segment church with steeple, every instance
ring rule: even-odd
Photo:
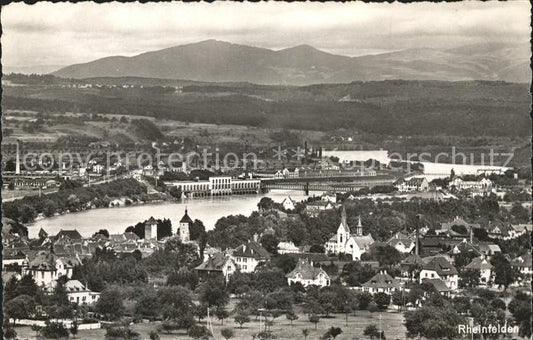
[[[371,235],[364,235],[363,227],[361,221],[361,216],[358,217],[358,223],[355,229],[355,233],[352,233],[347,223],[345,206],[343,206],[341,213],[341,222],[335,235],[331,237],[329,241],[325,245],[326,252],[334,254],[340,254],[342,253],[351,255],[353,260],[360,260],[361,255],[369,249],[370,245],[374,243],[374,241]]]
[[[193,222],[191,218],[189,217],[187,208],[186,207],[185,212],[185,213],[179,222],[179,227],[178,225],[177,229],[173,230],[173,234],[178,236],[181,241],[184,242],[189,242],[190,240],[190,235],[189,231],[191,226]]]

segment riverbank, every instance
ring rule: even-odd
[[[178,223],[186,209],[193,220],[198,219],[203,222],[207,230],[213,229],[216,221],[223,216],[240,214],[248,216],[257,209],[257,204],[262,197],[271,197],[274,201],[282,203],[283,199],[289,196],[296,201],[307,199],[303,191],[275,190],[265,194],[207,197],[182,199],[181,201],[167,201],[153,202],[122,207],[99,208],[70,213],[41,219],[27,224],[30,239],[36,237],[41,227],[49,234],[53,235],[62,229],[77,229],[83,237],[89,237],[100,229],[107,229],[110,234],[123,233],[128,226],[134,225],[151,217],[158,218],[169,218],[172,223]]]

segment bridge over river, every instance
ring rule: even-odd
[[[308,178],[302,177],[297,178],[275,179],[261,179],[261,188],[266,191],[275,189],[284,190],[320,191],[326,191],[347,192],[366,187],[372,187],[384,185],[392,185],[396,179],[395,177],[384,175],[380,175],[376,176],[360,176],[349,178],[344,176],[336,177],[312,177]]]

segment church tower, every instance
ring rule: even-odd
[[[145,240],[157,240],[157,221],[152,217],[145,222]]]
[[[358,223],[356,227],[356,235],[359,236],[363,236],[363,229],[361,221],[361,217],[359,215],[358,219]]]
[[[179,223],[179,227],[176,234],[177,234],[182,242],[186,242],[190,241],[190,238],[189,229],[193,222],[191,218],[189,217],[187,209],[185,209],[185,213]]]

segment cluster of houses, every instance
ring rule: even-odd
[[[33,277],[37,285],[47,292],[52,292],[59,278],[64,277],[68,279],[65,286],[69,300],[74,303],[91,305],[99,299],[99,293],[90,291],[83,283],[72,279],[74,268],[82,264],[83,259],[91,258],[97,249],[111,249],[117,257],[131,256],[144,258],[150,256],[154,251],[163,246],[166,241],[172,237],[176,237],[185,243],[195,243],[190,240],[189,228],[193,222],[185,209],[185,213],[177,225],[172,227],[172,236],[158,239],[157,232],[157,221],[151,216],[144,224],[144,239],[133,232],[125,232],[121,234],[105,235],[99,232],[89,238],[84,238],[76,229],[60,230],[55,236],[49,236],[42,228],[38,234],[38,239],[31,240],[9,232],[9,228],[3,229],[3,246],[2,278],[4,283],[14,276],[19,279],[23,276],[29,274]]]
[[[459,218],[443,224],[433,233],[428,233],[429,228],[419,228],[418,232],[410,234],[398,232],[385,242],[377,242],[364,231],[360,216],[352,229],[347,223],[346,210],[342,207],[341,220],[336,233],[324,244],[326,254],[309,253],[309,247],[295,245],[291,242],[279,242],[277,250],[279,254],[289,255],[297,259],[297,266],[285,276],[289,285],[298,283],[305,287],[312,285],[323,287],[329,286],[335,277],[331,277],[320,266],[338,260],[340,255],[348,256],[364,265],[369,265],[375,269],[379,269],[379,263],[372,261],[362,261],[362,255],[372,251],[372,247],[386,244],[396,249],[402,256],[403,260],[397,265],[399,276],[393,277],[386,271],[380,270],[369,280],[360,286],[351,288],[374,294],[380,292],[391,293],[395,291],[407,291],[405,283],[414,280],[432,285],[439,293],[449,296],[457,295],[459,288],[459,271],[455,265],[455,260],[462,252],[469,252],[472,259],[464,268],[480,271],[479,287],[492,287],[494,280],[494,269],[490,261],[492,256],[502,251],[497,244],[490,242],[482,242],[473,238],[473,229],[482,227],[477,224],[470,224]],[[206,253],[203,263],[196,268],[201,277],[212,275],[222,275],[226,280],[237,271],[249,273],[254,271],[257,266],[270,260],[271,256],[255,239],[232,250],[223,251],[212,249]],[[511,266],[523,274],[523,280],[514,284],[519,285],[529,279],[532,273],[531,254],[525,254],[514,259],[509,258]],[[532,224],[508,225],[502,238],[515,238],[532,231]],[[489,229],[492,236],[499,237],[500,232]],[[466,235],[460,232],[466,230]]]
[[[298,283],[305,287],[313,285],[322,287],[329,286],[336,277],[332,277],[320,266],[342,258],[346,261],[357,261],[375,269],[379,269],[379,262],[363,260],[363,254],[372,252],[373,247],[385,244],[395,248],[402,256],[403,260],[397,265],[399,276],[395,277],[382,270],[360,286],[352,288],[371,293],[404,291],[406,282],[415,280],[433,285],[438,292],[447,295],[455,295],[459,287],[459,273],[454,261],[460,253],[469,252],[473,260],[464,268],[480,270],[480,286],[492,286],[494,279],[494,273],[490,258],[502,250],[494,242],[482,242],[473,237],[475,228],[483,228],[478,224],[471,224],[458,217],[448,223],[442,223],[438,229],[430,233],[428,227],[418,228],[414,233],[398,232],[385,242],[377,242],[365,230],[360,215],[353,227],[348,225],[344,204],[341,209],[341,221],[335,233],[324,245],[325,253],[310,253],[310,246],[296,246],[291,242],[279,242],[277,252],[297,258],[297,266],[285,276],[289,286]],[[82,282],[72,279],[74,267],[81,264],[83,258],[90,258],[97,248],[112,249],[117,256],[149,256],[169,239],[175,237],[186,243],[196,244],[190,238],[189,230],[193,222],[186,210],[184,216],[172,228],[172,236],[158,239],[157,230],[157,221],[152,217],[144,223],[144,239],[132,232],[108,236],[98,233],[90,238],[84,238],[75,230],[62,230],[54,236],[49,236],[43,229],[39,233],[39,239],[29,240],[4,231],[4,259],[2,265],[4,283],[12,276],[32,275],[38,285],[51,292],[59,277],[65,276],[69,279],[66,284],[67,293],[70,301],[80,304],[93,304],[99,299],[99,293],[90,291]],[[253,239],[233,249],[222,250],[210,247],[204,249],[202,263],[195,268],[201,280],[212,276],[220,276],[228,280],[235,272],[252,273],[259,265],[269,262],[272,256],[258,241],[259,237],[255,235]],[[502,223],[494,223],[485,228],[491,237],[509,240],[532,231],[532,224],[507,225]],[[511,266],[524,275],[524,283],[532,276],[531,254],[525,254],[516,258],[509,258]],[[335,194],[325,193],[319,201],[337,205]],[[289,198],[282,203],[284,208],[294,207],[294,202]]]

